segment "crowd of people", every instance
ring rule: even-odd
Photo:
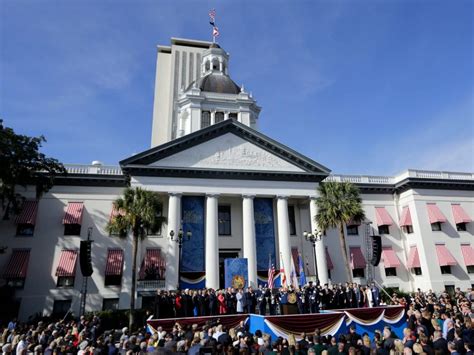
[[[406,326],[399,338],[388,326],[372,335],[358,331],[359,327],[351,326],[346,334],[335,336],[324,335],[318,328],[310,334],[301,334],[275,338],[258,330],[251,334],[246,323],[242,322],[235,328],[228,329],[220,323],[218,317],[212,318],[203,326],[192,325],[183,327],[176,323],[171,331],[165,331],[159,327],[154,334],[147,332],[145,326],[132,334],[127,327],[120,330],[102,330],[101,321],[96,315],[89,319],[82,317],[77,320],[25,324],[13,320],[1,328],[0,348],[2,353],[17,355],[34,354],[125,355],[150,353],[161,354],[200,354],[204,353],[225,354],[347,354],[374,354],[378,355],[419,354],[437,355],[446,354],[472,355],[474,348],[474,291],[470,289],[466,292],[457,289],[453,296],[445,292],[439,295],[432,292],[414,292],[408,299],[394,294],[390,302],[404,305],[406,309]]]
[[[337,309],[367,307],[376,307],[382,303],[381,292],[375,284],[365,286],[355,283],[315,285],[310,281],[305,287],[298,289],[288,288],[270,289],[261,285],[255,289],[251,287],[236,289],[230,287],[222,290],[206,289],[175,291],[158,290],[156,296],[154,313],[157,318],[164,318],[206,316],[242,313],[265,314],[275,315],[284,314],[284,304],[294,304],[299,314],[317,313],[322,309]]]

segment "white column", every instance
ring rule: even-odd
[[[166,269],[166,276],[165,285],[167,290],[174,289],[178,286],[178,268],[179,252],[178,243],[176,243],[176,239],[172,241],[169,237],[169,232],[174,231],[175,239],[180,228],[181,214],[181,194],[173,193],[169,195],[168,212],[168,229],[167,227],[168,247]]]
[[[326,258],[326,254],[324,242],[324,236],[322,236],[321,240],[317,241],[315,247],[317,270],[318,279],[322,285],[328,282],[328,271]],[[319,227],[315,221],[315,217],[317,213],[317,210],[315,201],[316,197],[310,197],[310,209],[311,231],[312,234]]]
[[[218,195],[206,195],[206,212],[205,235],[205,260],[206,282],[206,288],[219,289],[219,260],[218,237]]]
[[[215,124],[215,115],[216,111],[214,110],[211,111],[210,120],[211,120],[210,124],[213,125]]]
[[[291,273],[291,256],[290,233],[289,227],[288,204],[288,196],[277,196],[277,223],[278,229],[279,249],[281,257],[285,271],[287,281],[289,284],[289,277]]]
[[[254,217],[254,205],[253,200],[254,196],[248,195],[244,195],[243,198],[243,257],[247,258],[248,264],[248,276],[249,286],[256,287],[258,286],[257,277],[257,267],[256,244],[255,222]]]

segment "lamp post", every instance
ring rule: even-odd
[[[170,236],[170,240],[175,242],[177,243],[179,248],[178,259],[178,279],[177,290],[181,289],[180,288],[180,280],[181,268],[182,246],[184,241],[184,237],[186,237],[188,241],[189,240],[190,240],[192,236],[192,232],[188,230],[187,232],[184,232],[182,227],[181,227],[178,232],[176,236],[175,233],[172,229],[169,234]]]
[[[313,253],[313,257],[314,267],[316,279],[316,284],[318,280],[317,264],[315,247],[316,249],[316,242],[321,241],[322,237],[322,233],[320,230],[316,229],[312,233],[305,231],[303,233],[304,238],[312,244],[313,248],[312,247]]]

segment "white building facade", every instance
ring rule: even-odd
[[[258,127],[260,108],[254,98],[230,78],[229,55],[217,45],[206,42],[173,38],[170,47],[159,46],[151,149],[121,161],[120,166],[86,165],[67,165],[69,175],[57,179],[56,185],[38,201],[34,201],[34,190],[21,191],[28,201],[19,215],[0,222],[1,243],[8,247],[0,257],[3,282],[15,288],[20,318],[25,319],[34,313],[51,314],[70,308],[77,314],[79,309],[82,278],[79,266],[79,246],[91,228],[93,274],[90,278],[86,311],[129,307],[131,286],[131,240],[109,235],[106,231],[107,222],[114,214],[112,203],[129,183],[159,193],[163,200],[163,215],[167,220],[161,231],[140,243],[137,294],[139,307],[150,306],[157,288],[175,289],[180,282],[181,287],[223,287],[224,259],[238,257],[248,259],[248,283],[255,286],[266,281],[269,259],[278,269],[282,263],[287,271],[298,255],[302,256],[306,274],[317,275],[322,283],[347,281],[336,229],[328,230],[315,247],[304,239],[303,232],[317,229],[314,222],[316,190],[321,181],[351,181],[360,188],[367,219],[365,224],[346,227],[348,251],[351,256],[354,281],[364,284],[370,276],[385,286],[410,291],[420,288],[438,291],[455,287],[470,288],[474,283],[474,195],[474,174],[410,170],[395,177],[345,176],[331,174],[329,169],[260,133]],[[381,262],[376,268],[369,264],[372,248],[370,235],[381,235],[383,249]],[[175,235],[180,230],[192,232],[192,238],[184,241],[180,277],[178,277],[178,244],[169,237],[172,230]]]

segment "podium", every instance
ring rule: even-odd
[[[284,315],[299,314],[299,312],[297,304],[291,304],[287,303],[287,304],[280,305],[282,306],[282,314]]]

